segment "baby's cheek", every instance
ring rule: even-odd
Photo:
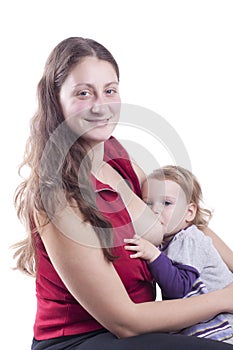
[[[174,231],[181,221],[181,218],[179,214],[174,211],[175,212],[170,212],[167,216],[167,232],[170,233]]]

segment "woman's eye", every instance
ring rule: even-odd
[[[117,92],[115,91],[117,90],[110,88],[106,90],[106,94],[111,95]]]
[[[82,91],[78,93],[80,94],[78,95],[83,96],[88,96],[89,95],[89,91]]]
[[[164,206],[168,206],[172,204],[170,203],[172,202],[166,201],[163,203]]]

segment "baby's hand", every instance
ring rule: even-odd
[[[144,259],[148,262],[150,263],[156,259],[161,253],[158,248],[148,241],[142,238],[135,234],[134,238],[130,239],[124,239],[125,244],[131,244],[129,245],[125,245],[124,249],[134,251],[135,253],[130,255],[130,258],[140,258]]]

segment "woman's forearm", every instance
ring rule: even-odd
[[[135,335],[150,332],[168,332],[177,331],[213,317],[222,312],[229,311],[229,306],[230,302],[228,290],[222,290],[191,298],[183,299],[178,299],[139,304],[135,304],[135,314],[133,318],[126,323],[121,333],[117,335],[120,337],[125,337],[131,335]]]

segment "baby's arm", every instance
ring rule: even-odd
[[[171,299],[182,298],[191,291],[193,285],[196,279],[200,276],[198,271],[194,267],[177,263],[168,258],[163,252],[157,259],[152,262],[148,264],[148,266],[153,276],[161,289],[163,299]]]
[[[155,280],[158,284],[161,289],[163,299],[169,299],[180,298],[184,297],[187,293],[191,291],[194,281],[199,277],[199,273],[194,267],[187,265],[180,264],[172,261],[169,258],[150,242],[140,237],[136,237],[132,239],[125,239],[125,243],[130,244],[125,246],[125,249],[135,252],[129,256],[132,258],[141,258],[146,260],[153,276]]]

